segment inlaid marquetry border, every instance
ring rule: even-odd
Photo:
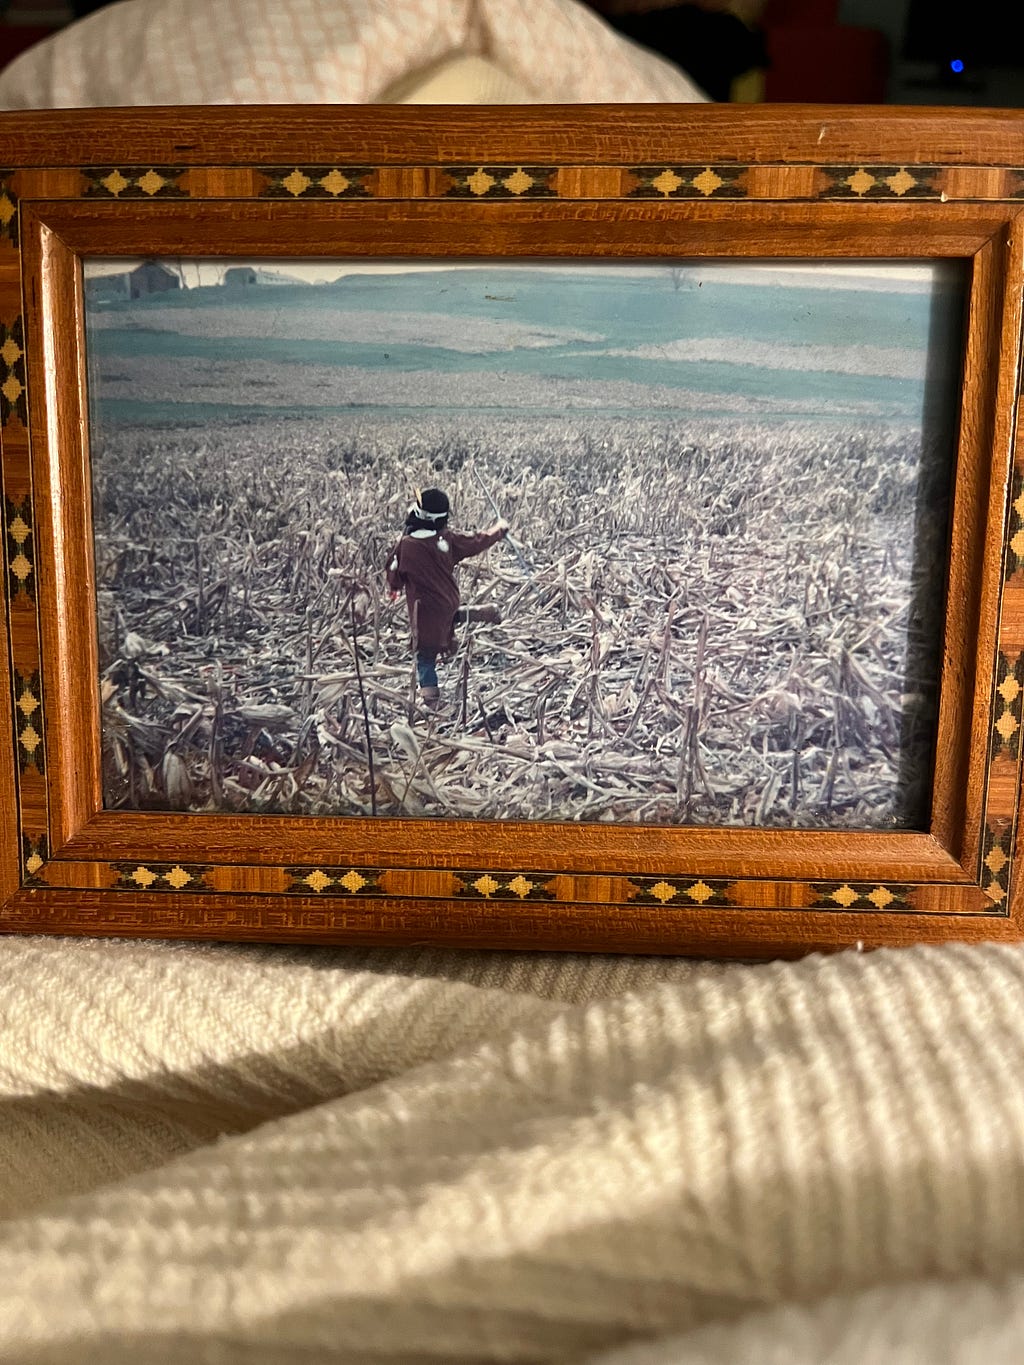
[[[382,899],[500,904],[654,906],[664,909],[736,909],[819,910],[868,912],[947,913],[966,888],[957,883],[933,883],[923,886],[879,882],[803,881],[764,878],[660,877],[608,871],[568,872],[390,867],[386,868],[324,863],[293,865],[138,860],[80,863],[60,859],[45,861],[45,841],[25,843],[24,861],[31,885],[63,890],[103,889],[125,892],[144,891],[162,899],[184,892],[214,892],[224,897],[260,895],[297,901],[369,902]],[[997,913],[1008,883],[1007,837],[990,834],[985,849],[989,890],[978,889],[968,914]]]
[[[1013,859],[1012,827],[1008,824],[1000,829],[990,825],[986,827],[981,857],[982,877],[985,883],[983,888],[993,902],[1001,905],[1005,904],[1008,892]]]
[[[131,167],[108,166],[97,168],[83,168],[81,172],[84,182],[83,197],[112,198],[122,200],[145,200],[188,197],[189,192],[180,184],[186,168],[165,166]]]
[[[27,834],[23,834],[21,840],[22,868],[23,883],[27,886],[40,886],[47,885],[40,875],[48,861],[48,841],[45,833],[34,838]]]
[[[9,597],[14,598],[22,594],[30,598],[34,598],[34,562],[31,496],[25,496],[18,502],[5,498],[4,514],[4,528],[6,547],[6,561]]]
[[[444,173],[451,181],[446,195],[455,198],[483,199],[550,198],[558,196],[557,180],[558,168],[547,166],[506,164],[482,166],[445,166]]]
[[[215,894],[224,905],[223,922],[258,927],[275,922],[270,898],[289,900],[305,925],[330,928],[335,906],[386,899],[547,906],[656,906],[665,911],[721,908],[1005,916],[1013,863],[1017,809],[1006,793],[1019,791],[1024,717],[1024,644],[1001,636],[988,753],[984,831],[974,899],[962,885],[648,875],[590,868],[577,872],[498,868],[383,868],[324,863],[245,866],[193,861],[184,849],[180,861],[75,861],[50,858],[45,787],[47,729],[45,680],[40,673],[40,649],[28,443],[25,343],[20,304],[20,208],[35,199],[154,202],[160,200],[318,201],[447,199],[473,202],[590,201],[965,202],[1020,203],[1024,198],[1024,167],[878,163],[678,163],[540,164],[529,159],[499,162],[248,164],[186,166],[175,164],[108,164],[51,168],[0,168],[0,439],[3,458],[5,601],[11,640],[13,711],[23,886],[40,889],[146,891],[161,924],[182,895]],[[1003,607],[1024,616],[1024,473],[1017,453],[1004,539]],[[266,909],[232,910],[233,896],[267,896]]]
[[[41,776],[45,776],[45,763],[44,724],[41,694],[41,681],[38,671],[27,677],[22,677],[15,669],[13,677],[13,687],[19,769],[23,775],[28,768],[34,768]]]
[[[874,882],[842,881],[827,883],[819,883],[816,887],[817,897],[813,903],[813,908],[850,911],[906,911],[914,908],[908,898],[913,887],[903,884],[898,885]]]
[[[1024,474],[1020,469],[1015,469],[1012,476],[1011,485],[1009,522],[1004,570],[1007,578],[1024,569]]]
[[[265,181],[259,197],[288,199],[358,197],[415,199],[446,198],[492,201],[551,199],[730,200],[765,199],[811,201],[931,201],[1012,200],[1024,197],[1024,167],[947,167],[936,165],[850,163],[845,165],[714,163],[578,166],[507,163],[416,165],[378,167],[331,165],[254,168]],[[180,183],[187,187],[192,172],[185,171]]]
[[[349,866],[345,868],[306,864],[288,866],[280,869],[289,880],[283,893],[292,895],[341,896],[346,897],[380,895],[385,894],[380,883],[381,870]]]
[[[31,171],[33,197],[40,196],[40,185],[47,181],[46,197],[146,201],[172,198],[320,200],[373,199],[460,199],[478,202],[549,199],[634,200],[770,200],[804,202],[1018,202],[1024,199],[1024,166],[947,166],[932,164],[853,162],[839,164],[747,162],[540,164],[533,161],[359,164],[338,162],[275,164],[237,162],[231,165],[113,164],[74,166]],[[17,245],[19,199],[26,168],[0,170],[0,238]]]
[[[1024,708],[1024,651],[1011,657],[1000,651],[998,658],[995,684],[996,704],[990,746],[991,756],[1005,755],[1015,762],[1020,759],[1022,712]]]
[[[1024,167],[954,167],[860,162],[840,165],[758,163],[626,164],[578,166],[507,163],[364,166],[332,165],[254,166],[263,181],[260,198],[453,198],[479,202],[546,199],[733,200],[765,199],[828,202],[1016,200],[1024,196]],[[187,193],[195,169],[184,171],[178,182]],[[136,179],[152,171],[133,168],[121,174]]]
[[[336,200],[371,197],[370,183],[374,173],[374,168],[363,166],[346,166],[344,171],[335,165],[296,167],[260,167],[259,172],[266,182],[260,192],[260,197],[268,198]]]
[[[630,881],[636,893],[631,899],[634,903],[642,904],[708,906],[730,904],[730,879],[712,878],[680,878],[630,877]]]
[[[0,168],[0,242],[5,240],[12,246],[18,246],[18,200],[9,182],[13,174],[11,170]]]
[[[23,424],[27,423],[24,334],[21,317],[17,317],[7,326],[0,319],[0,426],[5,426],[12,416],[16,416]]]
[[[205,875],[209,869],[209,864],[199,864],[187,862],[154,862],[127,861],[108,864],[109,871],[117,876],[112,885],[114,889],[185,892],[209,891],[209,887],[205,880]]]

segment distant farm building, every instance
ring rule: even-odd
[[[221,282],[224,287],[234,287],[258,285],[263,286],[294,286],[306,282],[294,276],[261,266],[237,266],[226,269]]]
[[[87,300],[96,303],[128,298],[130,286],[128,272],[102,275],[89,278],[85,283],[85,292]]]
[[[129,294],[132,299],[136,299],[181,288],[181,280],[178,274],[156,261],[146,261],[129,273]]]
[[[230,267],[225,271],[222,282],[225,287],[239,287],[255,285],[258,281],[257,273],[255,269],[249,266]]]
[[[91,276],[85,280],[85,295],[88,302],[96,304],[111,303],[122,300],[143,298],[184,287],[180,275],[157,261],[147,261],[132,269]]]

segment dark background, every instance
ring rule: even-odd
[[[1018,106],[1024,105],[1024,5],[1018,0],[782,0],[692,0],[684,5],[667,0],[589,0],[615,27],[676,61],[717,100],[761,98],[773,101]],[[752,66],[764,73],[760,83],[743,78]]]

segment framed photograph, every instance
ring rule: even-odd
[[[0,930],[770,956],[843,946],[1019,937],[1018,825],[1024,672],[1024,486],[1016,443],[1023,279],[1024,118],[1004,112],[598,106],[572,109],[198,109],[0,114],[0,420],[6,552]]]

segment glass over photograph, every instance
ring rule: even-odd
[[[951,485],[956,446],[966,279],[953,265],[848,262],[518,263],[172,260],[85,262],[89,422],[105,807],[112,809],[860,830],[927,828],[934,757]]]

